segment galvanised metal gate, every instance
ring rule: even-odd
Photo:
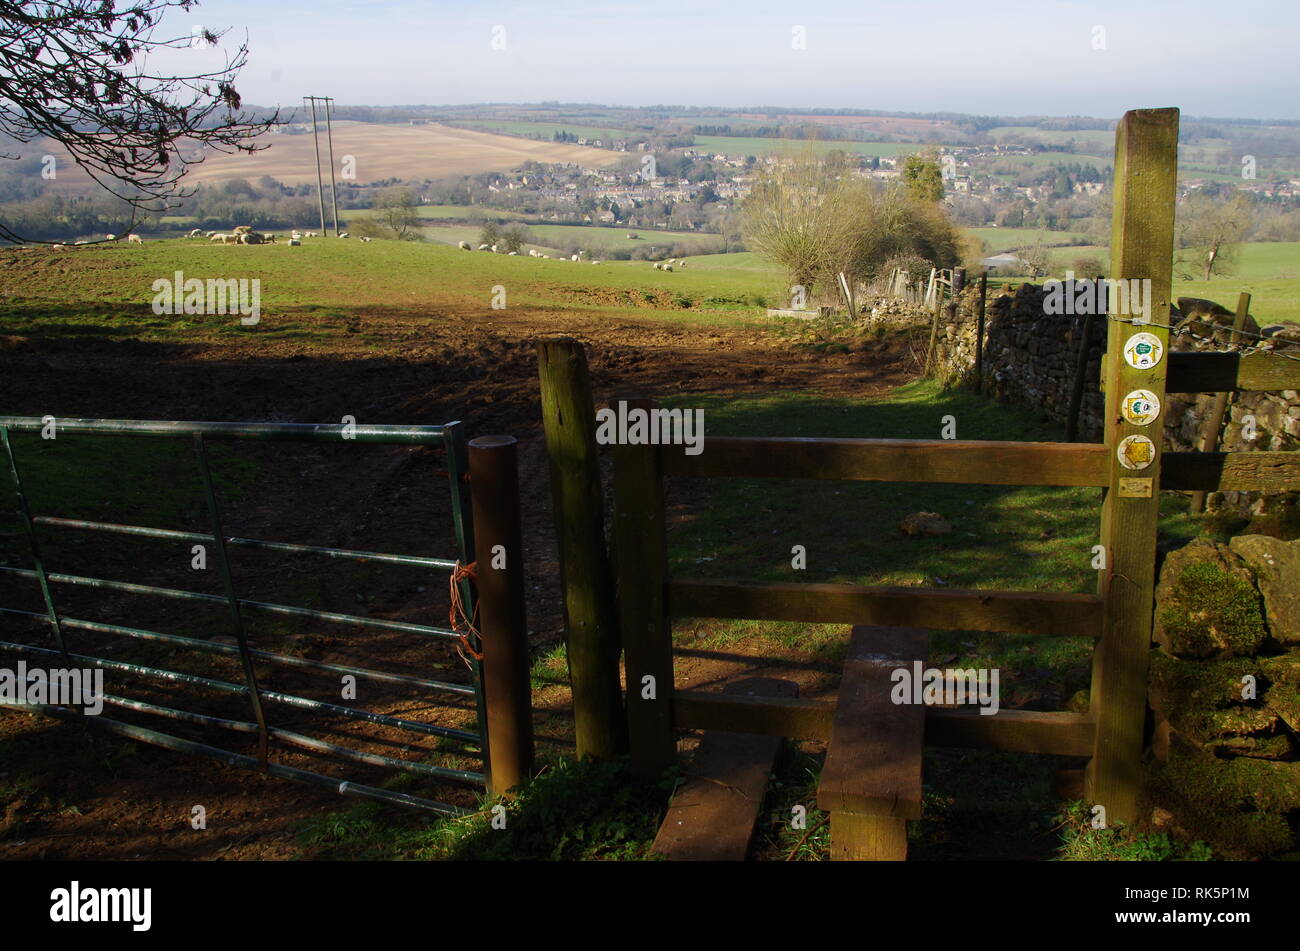
[[[252,720],[233,720],[105,693],[105,705],[203,727],[256,735],[259,753],[255,757],[60,705],[30,704],[0,706],[41,712],[62,719],[75,720],[138,741],[336,790],[342,793],[454,816],[466,811],[457,806],[271,762],[267,752],[272,743],[345,760],[473,786],[488,785],[488,768],[472,771],[380,755],[278,728],[267,721],[266,705],[280,705],[457,742],[464,752],[487,757],[488,715],[484,698],[481,644],[475,625],[475,591],[470,582],[475,558],[468,482],[469,454],[461,423],[421,426],[62,419],[0,416],[0,432],[33,568],[0,567],[0,572],[38,582],[45,613],[0,606],[0,614],[47,625],[52,647],[0,640],[0,649],[63,661],[70,668],[81,664],[156,682],[193,687],[247,698]],[[206,446],[210,440],[262,440],[441,447],[445,452],[457,556],[444,558],[351,550],[229,536],[224,532]],[[212,529],[207,534],[32,514],[12,434],[47,430],[52,422],[57,440],[87,436],[141,436],[191,439]],[[259,549],[342,560],[407,566],[450,573],[466,630],[459,630],[245,599],[237,595],[229,557],[230,548]],[[250,647],[243,621],[245,613],[281,615],[457,643],[470,664],[472,683],[460,684],[258,650]],[[221,576],[225,596],[49,571],[42,557],[37,527],[112,533],[210,545]],[[259,687],[254,662],[409,686],[423,693],[473,698],[478,728],[470,731],[393,716]],[[58,612],[53,589],[57,584],[227,606],[234,645],[68,616]],[[243,684],[77,652],[70,631],[88,631],[238,658],[243,674]],[[506,447],[512,475],[515,463],[513,439],[488,436],[489,451]],[[517,524],[517,511],[490,520]],[[495,610],[497,629],[508,611]],[[527,684],[524,680],[523,709],[527,713]],[[522,628],[522,612],[510,617]],[[502,733],[519,733],[507,722]]]

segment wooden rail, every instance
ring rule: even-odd
[[[1169,355],[1167,393],[1290,390],[1300,389],[1300,360],[1287,358],[1283,352],[1300,358],[1300,351],[1285,351],[1277,353],[1261,351],[1245,354],[1233,352],[1188,352],[1173,352]]]
[[[750,583],[674,579],[667,583],[667,610],[669,617],[712,617],[816,623],[864,624],[897,627],[921,627],[939,630],[971,630],[1051,636],[1101,636],[1102,601],[1097,595],[985,590],[930,590],[907,587],[876,587],[827,583]]]
[[[976,710],[930,707],[926,711],[926,745],[1087,757],[1092,751],[1094,724],[1090,716],[1069,712],[1047,712],[1004,709],[993,715],[981,715]],[[834,703],[800,698],[779,699],[729,696],[703,690],[676,690],[672,696],[672,722],[676,729],[727,731],[825,741],[830,739],[835,709]]]
[[[1106,486],[1109,454],[1103,445],[1044,442],[792,438],[766,437],[707,437],[698,456],[686,455],[684,445],[659,447],[664,475],[697,477],[794,478],[871,481],[1007,485]]]

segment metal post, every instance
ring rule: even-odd
[[[332,147],[332,140],[331,117],[333,98],[324,96],[326,118],[329,165],[331,173],[331,194],[332,200],[334,229],[336,237],[340,234],[339,228],[334,155]]]
[[[525,782],[532,772],[534,754],[523,565],[524,559],[518,492],[517,439],[509,436],[482,436],[469,442],[469,462],[477,567],[484,687],[490,727],[486,759],[489,792],[500,795]]]
[[[316,107],[316,96],[304,97],[310,102],[312,118],[313,134],[316,162],[316,171],[318,182],[318,199],[320,218],[320,229],[322,236],[326,235],[323,195],[323,183],[320,166],[320,156]]]

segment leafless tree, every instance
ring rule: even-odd
[[[257,151],[252,139],[280,121],[278,113],[258,120],[244,111],[233,81],[248,59],[246,42],[227,54],[221,68],[177,76],[151,69],[147,61],[152,53],[204,44],[215,46],[226,33],[202,29],[191,35],[164,37],[157,30],[167,8],[193,9],[196,0],[138,0],[123,5],[111,0],[50,0],[35,2],[0,0],[0,131],[19,144],[49,138],[59,142],[94,181],[138,211],[160,210],[188,194],[178,184],[188,167],[202,160],[202,155],[187,157],[181,150]],[[0,238],[18,242],[25,240],[0,221]]]

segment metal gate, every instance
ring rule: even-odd
[[[461,423],[421,426],[107,420],[0,417],[0,432],[32,568],[0,566],[0,572],[37,582],[44,605],[43,613],[0,606],[0,614],[46,625],[50,637],[45,646],[0,639],[0,649],[146,680],[247,698],[250,718],[238,720],[174,708],[105,692],[103,704],[153,717],[256,737],[256,757],[102,716],[88,716],[73,706],[49,704],[0,704],[10,709],[34,710],[153,745],[328,788],[338,792],[449,815],[466,811],[453,805],[272,762],[268,750],[274,745],[454,783],[485,786],[488,770],[456,769],[357,749],[276,727],[266,708],[284,707],[373,724],[454,743],[458,752],[486,757],[487,719],[478,633],[474,626],[475,592],[466,570],[475,561],[468,481],[468,451]],[[230,536],[224,530],[206,445],[213,440],[261,440],[440,447],[445,453],[451,515],[457,549],[452,557],[432,557],[352,550]],[[60,440],[88,437],[140,436],[191,440],[211,527],[206,534],[32,513],[13,434],[51,432]],[[446,628],[239,598],[230,562],[232,549],[259,549],[316,558],[395,565],[445,572],[455,586],[465,624]],[[253,649],[245,632],[244,616],[269,614],[453,642],[470,665],[471,683],[455,683]],[[111,533],[210,546],[225,594],[220,595],[51,571],[43,559],[38,529]],[[469,731],[259,687],[254,663],[406,686],[422,694],[472,698],[478,725]],[[228,605],[231,644],[69,616],[57,610],[56,587],[65,585],[184,601]],[[243,674],[242,683],[77,652],[75,633],[80,630],[237,658]]]

